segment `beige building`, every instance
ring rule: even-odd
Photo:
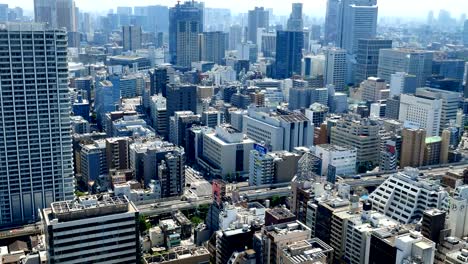
[[[423,165],[424,159],[425,147],[426,131],[423,129],[409,129],[405,128],[402,132],[402,146],[400,163],[400,167],[403,168],[408,166],[413,167],[419,167]]]

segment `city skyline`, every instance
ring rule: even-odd
[[[395,17],[420,18],[426,18],[429,11],[433,11],[436,18],[439,10],[446,10],[450,12],[453,18],[458,19],[464,14],[463,10],[468,10],[468,1],[464,2],[457,0],[437,1],[439,0],[415,0],[411,1],[399,0],[378,0],[379,10],[379,17]],[[292,3],[304,3],[304,14],[315,17],[325,17],[327,0],[316,0],[312,1],[300,0],[274,1],[258,0],[253,1],[247,0],[237,0],[235,5],[230,2],[210,0],[205,0],[205,7],[212,8],[225,8],[230,9],[234,13],[245,13],[256,6],[268,8],[272,8],[277,15],[286,16],[290,15],[290,8]],[[75,0],[76,6],[82,10],[87,12],[106,13],[110,8],[115,10],[118,6],[131,6],[162,5],[170,7],[174,6],[178,2],[173,0],[161,0],[157,1],[143,0],[136,0],[130,5],[124,0],[100,0],[101,5],[96,8],[94,0]],[[6,4],[12,7],[18,6],[25,9],[25,11],[32,13],[34,0],[21,1],[20,5],[15,0],[4,0],[0,2]]]

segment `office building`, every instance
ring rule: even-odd
[[[248,114],[243,116],[243,131],[248,137],[259,143],[265,144],[269,150],[274,151],[282,150],[293,151],[294,147],[305,146],[312,146],[313,142],[313,126],[308,118],[300,112],[283,112],[279,111],[275,112],[265,112],[260,109],[252,108],[248,108]]]
[[[383,148],[380,153],[380,161],[379,170],[382,171],[392,171],[397,169],[398,155],[397,143],[396,140],[386,140],[384,144]]]
[[[294,75],[300,75],[301,71],[302,49],[303,49],[304,33],[301,31],[277,31],[276,40],[276,71],[275,75],[277,79],[283,79],[288,78]]]
[[[98,124],[102,124],[100,125],[103,126],[103,120],[105,120],[105,114],[111,112],[116,111],[120,103],[120,97],[121,99],[120,90],[120,86],[114,86],[112,82],[105,80],[106,81],[96,82],[96,86],[95,109],[97,117]]]
[[[88,185],[88,183],[96,181],[101,175],[106,175],[108,172],[106,157],[106,142],[103,140],[99,140],[89,144],[82,146],[80,155],[81,167],[81,180],[84,184]]]
[[[276,225],[264,226],[261,232],[256,233],[253,238],[254,250],[259,253],[257,257],[257,263],[268,263],[273,264],[280,263],[280,258],[283,248],[292,243],[303,240],[307,240],[311,238],[311,230],[302,223],[298,221],[294,221],[294,222],[278,224]]]
[[[466,221],[468,216],[468,212],[467,208],[468,202],[467,189],[466,185],[462,185],[455,188],[454,197],[450,197],[450,209],[448,213],[448,217],[447,221],[448,225],[448,228],[452,230],[450,235],[457,237],[465,237],[468,233],[468,222]]]
[[[358,39],[357,46],[355,78],[355,83],[358,84],[370,77],[376,77],[378,72],[379,56],[379,51],[382,49],[388,49],[392,48],[392,40],[384,39]]]
[[[208,61],[216,63],[214,64],[222,65],[225,56],[226,46],[226,42],[228,38],[228,34],[220,31],[216,31],[212,32],[203,32],[200,36],[199,44],[200,46],[200,61]]]
[[[402,146],[400,162],[400,168],[411,167],[419,167],[423,165],[424,159],[424,153],[426,145],[425,146],[426,134],[426,130],[422,129],[404,128],[402,132]]]
[[[330,84],[335,86],[336,91],[344,91],[346,87],[346,81],[345,83],[347,68],[346,60],[347,60],[346,54],[346,50],[337,48],[331,48],[326,50],[325,69],[324,77],[325,81],[325,85],[330,85]]]
[[[199,3],[194,1],[187,1],[182,3],[177,3],[176,6],[169,9],[169,45],[170,63],[176,65],[184,67],[191,67],[191,63],[199,60],[199,51],[198,36],[203,30],[203,3]]]
[[[389,95],[389,90],[386,83],[385,84],[385,80],[375,77],[369,77],[368,79],[363,81],[360,85],[360,87],[362,94],[362,100],[364,100],[370,102],[376,102],[378,101],[387,99]]]
[[[132,143],[129,148],[130,168],[134,170],[135,174],[136,180],[147,186],[154,180],[156,185],[160,186],[161,192],[161,198],[176,196],[183,194],[185,183],[185,152],[183,148],[180,148],[168,142],[157,139],[148,139],[141,142]]]
[[[463,43],[466,48],[468,45],[468,20],[465,20],[464,24],[463,37]]]
[[[316,78],[324,75],[325,60],[325,56],[323,55],[307,55],[303,57],[302,61],[301,70],[301,74],[303,77],[307,77]]]
[[[126,51],[136,51],[137,49],[141,49],[142,45],[142,31],[141,26],[133,26],[126,25],[128,26],[122,26],[122,34],[123,50]]]
[[[207,133],[203,135],[203,160],[206,162],[200,161],[212,174],[222,176],[224,180],[229,177],[234,176],[238,173],[243,174],[248,173],[249,167],[249,156],[250,152],[253,148],[254,141],[245,137],[243,133],[235,129],[229,125],[226,124],[216,127],[215,132]]]
[[[422,87],[425,85],[426,81],[432,74],[432,67],[433,53],[429,51],[405,49],[381,49],[379,55],[378,77],[383,79],[389,82],[391,79],[391,75],[398,72],[405,72],[408,74],[416,76],[417,80],[416,87]]]
[[[393,119],[397,120],[399,118],[400,98],[399,96],[393,96],[395,97],[391,97],[386,100],[385,115],[385,117],[389,119]]]
[[[250,151],[249,172],[249,185],[253,186],[254,185],[272,184],[277,183],[290,182],[297,171],[297,166],[298,162],[301,157],[299,154],[286,151],[269,152],[262,146],[255,144],[253,150]]]
[[[213,263],[220,264],[229,263],[229,261],[234,252],[242,252],[246,250],[246,247],[251,247],[253,235],[256,229],[253,226],[245,225],[241,228],[237,228],[228,230],[219,230],[215,232],[214,237],[215,241],[214,252],[212,253],[212,257],[214,254],[214,259]]]
[[[447,209],[449,194],[440,185],[434,182],[429,179],[425,179],[420,176],[418,169],[407,167],[404,171],[396,173],[392,175],[372,193],[369,195],[369,199],[372,203],[374,210],[400,222],[406,224],[411,223],[416,220],[420,220],[423,216],[424,211],[435,208],[443,210]]]
[[[196,115],[190,111],[176,111],[173,116],[169,117],[169,141],[175,145],[185,147],[187,138],[188,129],[195,125],[200,125],[200,115]]]
[[[403,72],[397,72],[395,73],[390,75],[390,97],[398,96],[402,94],[413,94],[416,92],[417,84],[417,79],[415,75],[411,75]]]
[[[359,118],[354,116],[348,115],[337,121],[335,126],[331,128],[331,135],[330,142],[335,145],[353,147],[357,149],[357,169],[362,166],[369,167],[377,166],[379,163],[379,148],[380,144],[379,127],[378,123],[373,120]]]
[[[440,122],[440,130],[438,134],[441,134],[442,130],[449,127],[452,122],[453,124],[456,120],[457,113],[461,100],[462,100],[461,96],[458,92],[454,92],[437,89],[430,88],[426,87],[416,89],[416,96],[426,98],[438,100],[442,100]]]
[[[6,59],[0,65],[2,108],[3,117],[0,123],[0,134],[3,139],[1,145],[4,150],[0,154],[0,174],[2,178],[0,186],[0,225],[11,224],[17,224],[27,221],[37,220],[37,210],[47,207],[50,203],[73,198],[74,187],[73,180],[71,125],[70,119],[71,105],[67,83],[68,73],[66,32],[62,30],[46,30],[43,24],[8,24],[0,33],[0,38],[21,43],[20,45],[11,45],[9,49],[2,50],[1,55]],[[23,53],[23,50],[48,50],[48,53]],[[52,60],[57,63],[44,65],[38,61]],[[25,62],[35,70],[28,70],[24,69]],[[20,40],[26,38],[33,40],[28,42]],[[33,78],[35,82],[26,81]]]
[[[72,133],[81,134],[85,134],[90,133],[90,125],[88,121],[86,120],[81,116],[72,116],[70,117],[71,119]]]
[[[289,18],[287,22],[287,30],[290,31],[303,31],[304,26],[303,25],[302,13],[303,5],[302,3],[293,3],[292,6],[292,11]]]
[[[440,126],[442,111],[442,99],[436,99],[424,97],[417,96],[408,94],[402,94],[400,97],[399,120],[409,125],[415,126],[422,129],[426,129],[426,134],[428,137],[435,136],[439,135]]]
[[[325,120],[327,116],[330,108],[325,105],[318,103],[313,103],[309,108],[305,110],[305,114],[307,118],[311,121],[315,128],[316,127],[320,127],[320,126]]]
[[[358,39],[373,39],[376,35],[377,24],[378,8],[376,0],[368,1],[345,0],[341,2],[341,14],[340,18],[341,22],[338,34],[339,42],[339,46],[344,49],[350,54],[357,54],[358,50]]]
[[[247,39],[247,40],[253,43],[254,44],[258,44],[257,41],[257,29],[261,28],[265,28],[267,31],[269,27],[269,11],[262,7],[256,7],[252,10],[249,10],[248,13]]]
[[[213,109],[207,109],[209,110],[203,112],[201,116],[201,123],[206,126],[213,128],[222,124],[222,123],[226,123],[224,121],[224,116],[223,112]]]
[[[229,50],[235,50],[239,44],[240,45],[242,42],[242,36],[243,38],[242,32],[243,34],[242,26],[237,24],[233,25],[229,28]]]
[[[114,137],[110,138],[107,138],[105,142],[106,151],[107,167],[110,170],[125,170],[130,168],[129,159],[129,150],[130,138],[126,137]]]
[[[197,110],[197,86],[193,85],[169,85],[167,91],[167,115],[169,118],[174,115],[175,111],[191,111],[196,114]]]
[[[51,203],[50,208],[40,210],[43,229],[46,237],[46,246],[50,263],[65,263],[69,264],[86,262],[93,263],[100,263],[108,261],[114,263],[136,263],[140,262],[139,213],[135,205],[124,196],[113,196],[103,195],[101,196],[87,196],[81,197],[76,200],[69,200]]]
[[[76,17],[79,14],[76,14],[75,1],[73,0],[56,0],[56,12],[57,26],[58,28],[62,28],[62,27],[66,28],[68,32],[77,32]]]
[[[436,209],[430,209],[423,212],[422,224],[421,229],[421,234],[426,238],[438,244],[441,242],[441,231],[445,229],[446,212]]]
[[[306,263],[330,263],[333,259],[333,248],[317,238],[313,238],[309,240],[304,240],[295,242],[283,248],[280,256],[279,263],[289,264]]]
[[[321,167],[322,176],[328,176],[329,170],[333,170],[335,175],[344,176],[344,177],[354,175],[356,172],[357,150],[353,147],[348,147],[330,144],[324,144],[316,146],[315,151],[315,155],[322,160],[322,169]]]
[[[333,43],[338,44],[338,34],[340,19],[340,1],[338,0],[328,0],[327,3],[325,22],[325,28],[324,39],[326,43]]]
[[[56,0],[34,0],[34,21],[37,23],[46,23],[48,27],[52,28],[56,28],[57,24],[57,19]]]

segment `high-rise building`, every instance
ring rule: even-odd
[[[411,75],[415,75],[417,79],[416,87],[422,87],[425,85],[427,78],[431,76],[432,72],[432,65],[433,53],[429,51],[405,49],[381,49],[379,54],[378,77],[384,79],[388,82],[390,82],[392,74],[399,72],[405,72]]]
[[[106,150],[107,168],[110,170],[114,169],[117,170],[124,170],[130,168],[129,159],[129,148],[130,138],[126,137],[115,137],[111,138],[107,138],[105,142]]]
[[[170,142],[178,146],[186,147],[186,142],[188,130],[194,125],[200,125],[200,115],[196,115],[191,111],[176,111],[173,116],[170,117],[169,124],[169,138]]]
[[[241,26],[237,24],[236,25],[232,25],[229,30],[229,50],[235,50],[239,44],[240,45],[242,42],[242,26]]]
[[[389,119],[393,119],[397,120],[399,118],[400,98],[399,96],[392,96],[394,97],[387,98],[386,102],[385,113],[385,117]]]
[[[292,11],[288,20],[287,25],[287,30],[290,31],[303,31],[303,25],[302,12],[303,4],[301,3],[293,3],[292,6]]]
[[[1,89],[0,94],[2,98],[0,126],[1,145],[0,158],[0,225],[25,222],[37,219],[37,210],[48,207],[52,202],[73,199],[74,186],[73,181],[73,165],[70,115],[71,109],[71,102],[67,85],[68,72],[67,57],[67,45],[66,32],[62,30],[46,30],[44,24],[9,24],[0,32],[0,36],[8,47],[8,40],[19,44],[10,45],[9,49],[2,49],[0,55],[6,59],[0,66]],[[24,50],[47,50],[47,52],[25,53]],[[26,64],[34,70],[26,69]],[[43,63],[51,60],[55,63]],[[26,37],[31,41],[23,41]]]
[[[80,178],[82,182],[87,185],[90,182],[96,181],[100,176],[108,173],[108,169],[106,161],[106,146],[104,140],[99,140],[89,144],[82,146],[80,155],[81,167],[81,176]]]
[[[169,119],[177,111],[191,111],[196,114],[197,110],[197,86],[193,85],[170,85],[167,90],[167,115]]]
[[[159,94],[160,95],[155,95],[151,97],[150,102],[150,114],[152,121],[153,127],[158,135],[164,136],[167,137],[169,132],[168,129],[167,125],[169,124],[167,113],[167,102],[166,98]]]
[[[96,86],[95,109],[97,117],[97,121],[102,125],[103,120],[105,120],[105,114],[109,112],[116,111],[118,106],[120,103],[120,91],[119,86],[114,86],[112,82],[105,80],[106,81],[96,82]]]
[[[468,20],[465,20],[464,24],[463,37],[463,43],[466,48],[468,45]]]
[[[0,23],[5,23],[9,21],[9,11],[8,4],[0,4]]]
[[[200,61],[208,61],[213,62],[222,66],[225,55],[226,47],[226,43],[228,34],[220,31],[215,31],[213,32],[204,32],[200,35],[199,39],[200,55]]]
[[[55,28],[57,25],[57,19],[56,0],[34,0],[34,14],[35,22],[40,23],[47,23],[47,25],[51,28]]]
[[[170,62],[176,65],[186,67],[191,67],[191,62],[198,61],[199,53],[198,36],[203,30],[203,3],[199,3],[194,1],[187,1],[182,4],[178,3],[175,7],[170,8],[169,13],[169,44]]]
[[[277,151],[282,150],[293,151],[294,147],[305,146],[312,146],[313,142],[313,134],[314,128],[310,121],[304,114],[295,112],[264,112],[259,109],[250,108],[247,115],[244,115],[243,120],[243,128],[245,135],[259,143],[265,144],[271,151]]]
[[[344,91],[346,86],[345,82],[347,69],[346,60],[346,50],[337,48],[331,48],[326,51],[325,68],[325,75],[324,77],[325,81],[325,85],[331,84],[335,86],[336,91]]]
[[[258,185],[279,183],[286,182],[290,182],[295,175],[297,168],[298,161],[301,157],[299,154],[286,151],[271,152],[267,152],[266,148],[263,147],[257,144],[258,145],[254,145],[254,150],[250,150],[249,175],[249,185]]]
[[[377,0],[342,0],[341,3],[340,26],[338,32],[339,46],[347,51],[348,54],[356,54],[358,50],[358,39],[370,39],[375,38],[376,34],[378,9],[377,4]]]
[[[411,167],[419,167],[423,165],[424,159],[426,132],[424,129],[417,129],[405,128],[402,132],[402,146],[400,164],[400,168]]]
[[[418,127],[426,130],[426,133],[428,137],[439,135],[440,125],[442,113],[442,99],[435,99],[431,98],[423,97],[407,94],[401,94],[400,99],[399,120],[409,125]]]
[[[276,71],[275,75],[277,79],[283,79],[288,78],[294,75],[300,75],[301,71],[301,66],[303,43],[304,35],[302,31],[277,31],[276,42]]]
[[[124,51],[134,51],[141,48],[142,40],[142,33],[141,26],[131,26],[127,25],[129,26],[122,26],[122,30],[123,48]]]
[[[443,129],[448,128],[452,123],[456,121],[457,112],[461,101],[462,100],[461,96],[458,92],[454,92],[437,89],[424,87],[416,89],[416,96],[426,98],[437,100],[442,100],[440,122],[440,128],[439,135]]]
[[[376,77],[378,72],[379,56],[379,51],[382,49],[387,49],[392,48],[392,40],[384,39],[358,39],[357,46],[356,63],[356,76],[355,83],[357,84],[365,80],[369,77]]]
[[[339,0],[338,0],[328,0],[327,3],[326,15],[325,22],[325,33],[324,38],[326,43],[336,43],[337,45],[337,37],[339,25],[340,2]]]
[[[362,119],[351,115],[349,115],[337,121],[336,126],[331,128],[331,143],[337,145],[353,147],[357,149],[357,167],[363,166],[368,167],[377,166],[379,163],[379,148],[380,144],[379,127],[378,123],[373,120],[367,119]]]
[[[249,10],[248,15],[247,40],[253,42],[251,43],[257,44],[257,29],[260,28],[265,28],[267,31],[269,27],[269,12],[263,7],[255,7],[254,10]]]
[[[446,212],[436,209],[430,209],[423,212],[421,231],[422,235],[427,238],[438,244],[441,238],[441,231],[445,229]]]
[[[98,263],[109,261],[113,263],[138,263],[140,259],[139,223],[138,225],[139,213],[135,205],[124,196],[89,196],[81,197],[77,200],[70,200],[52,203],[49,208],[40,211],[43,229],[46,237],[46,247],[48,251],[48,259],[50,263],[64,263],[69,264],[76,263],[78,254],[81,262]],[[70,243],[73,243],[73,248],[70,248]]]
[[[369,78],[365,80],[360,84],[360,88],[362,92],[362,100],[365,100],[369,102],[376,102],[380,100],[384,100],[388,98],[390,92],[385,81],[385,80],[375,77],[369,77]]]
[[[391,74],[391,79],[389,80],[390,86],[390,97],[398,96],[401,94],[413,94],[416,92],[417,84],[417,80],[415,75],[410,75],[406,73],[402,72],[397,72],[393,74]]]
[[[335,175],[344,176],[348,176],[352,175],[356,173],[356,168],[357,152],[356,148],[336,145],[330,144],[323,144],[316,147],[315,155],[322,160],[322,166],[321,171],[323,176],[328,175],[330,169],[332,169]]]
[[[76,19],[77,14],[76,13],[75,3],[74,0],[56,0],[56,9],[57,27],[63,27],[67,29],[67,31],[72,32],[76,32],[77,30]]]

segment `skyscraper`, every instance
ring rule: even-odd
[[[290,31],[302,31],[303,29],[303,25],[302,12],[303,4],[301,3],[293,3],[292,6],[292,11],[288,20],[287,25],[287,30]]]
[[[370,77],[376,77],[378,72],[379,54],[380,49],[387,49],[392,48],[392,40],[382,39],[358,39],[358,43],[356,61],[357,61],[356,70],[356,74],[355,83],[358,84],[363,81]]]
[[[465,20],[464,26],[463,37],[463,42],[465,47],[468,47],[468,20]]]
[[[219,31],[212,32],[203,32],[200,36],[200,61],[210,61],[215,63],[221,65],[225,56],[226,47],[227,33]]]
[[[341,91],[345,90],[346,82],[345,84],[346,70],[347,69],[346,62],[346,51],[343,49],[335,48],[331,48],[326,51],[325,70],[325,74],[324,78],[325,80],[325,84],[327,85],[331,84],[335,86],[336,91]]]
[[[275,75],[277,79],[282,79],[291,77],[293,75],[300,75],[301,71],[301,63],[302,57],[303,41],[304,35],[302,31],[277,31],[276,44],[276,73]]]
[[[57,27],[65,27],[68,31],[72,32],[76,32],[77,30],[76,19],[76,15],[75,2],[72,0],[56,0],[56,9]]]
[[[384,79],[388,82],[390,81],[391,75],[397,72],[405,72],[411,75],[415,75],[417,79],[417,87],[422,87],[426,84],[426,79],[432,75],[432,67],[433,53],[429,51],[405,49],[381,49],[379,54],[378,77]]]
[[[229,34],[229,50],[235,50],[239,44],[240,45],[242,42],[242,27],[239,25],[233,25],[230,27]]]
[[[170,8],[169,13],[169,44],[170,62],[179,66],[187,67],[191,67],[191,62],[198,60],[199,54],[198,36],[203,30],[203,3],[199,3],[194,1],[187,1],[182,4],[178,3],[175,7]]]
[[[35,22],[42,23],[47,23],[51,28],[55,28],[57,24],[56,9],[56,0],[34,0],[34,10]]]
[[[338,33],[339,45],[341,48],[346,49],[348,54],[356,54],[358,49],[358,39],[364,39],[375,38],[376,34],[378,9],[377,4],[377,0],[341,0],[341,10],[340,18],[341,22]]]
[[[8,16],[9,11],[8,4],[0,4],[0,22],[7,22],[9,21]]]
[[[253,42],[251,43],[257,44],[257,29],[260,28],[264,28],[268,30],[269,24],[269,12],[262,7],[255,7],[255,9],[253,10],[249,10],[248,15],[248,23],[247,34],[248,38],[247,40]]]
[[[124,51],[134,51],[141,48],[142,40],[142,33],[141,26],[122,26],[122,30],[123,46]]]
[[[328,0],[327,2],[327,6],[325,24],[325,33],[324,38],[327,44],[328,43],[336,43],[337,41],[337,36],[339,24],[339,16],[340,4],[340,0]]]
[[[20,43],[19,45],[11,45],[9,49],[1,49],[0,54],[5,60],[0,65],[1,88],[0,93],[1,101],[0,140],[0,183],[0,225],[23,222],[37,219],[37,209],[48,207],[52,202],[73,199],[74,186],[73,181],[72,146],[70,117],[71,105],[67,83],[68,72],[67,67],[67,49],[66,32],[61,30],[46,30],[45,25],[37,24],[8,24],[5,30],[0,31],[0,38],[7,42],[2,44],[8,45],[8,41]],[[23,52],[29,49],[33,52]]]

